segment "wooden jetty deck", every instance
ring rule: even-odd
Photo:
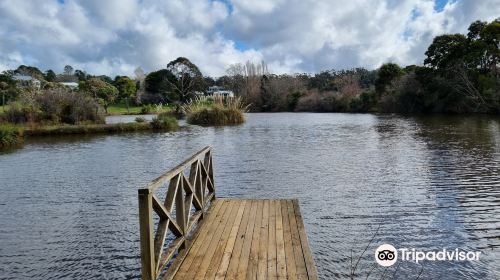
[[[211,148],[206,147],[186,161],[153,181],[144,188],[139,189],[139,211],[141,251],[142,279],[318,279],[317,271],[309,245],[297,199],[241,199],[215,198]],[[157,191],[168,183],[164,201],[158,198]],[[168,229],[173,233],[174,238],[167,242]],[[186,169],[190,169],[188,177],[184,174]],[[158,215],[157,219],[153,219],[153,213]]]

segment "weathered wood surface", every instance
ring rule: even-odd
[[[182,259],[182,254],[196,235],[196,229],[201,227],[205,212],[215,198],[215,192],[211,147],[206,147],[176,167],[157,178],[143,188],[138,190],[140,236],[142,280],[153,280],[158,278],[169,263],[177,254],[177,259]],[[166,244],[167,237],[170,231],[175,238]],[[159,219],[155,226],[155,213]],[[162,195],[166,196],[164,200],[159,200]],[[189,178],[185,177],[189,168]]]
[[[215,199],[215,189],[211,147],[206,147],[176,167],[160,176],[138,191],[142,280],[154,280],[160,278],[169,280],[174,279],[317,279],[317,273],[305,230],[297,200],[243,199]]]
[[[318,279],[317,272],[308,242],[297,200],[241,199],[218,199],[213,202],[203,224],[197,229],[196,236],[191,239],[190,244],[169,268],[166,273],[164,279]]]

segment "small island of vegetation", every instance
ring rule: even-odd
[[[186,115],[188,123],[203,126],[213,126],[236,125],[244,123],[245,119],[244,112],[247,112],[248,104],[246,107],[240,97],[232,98],[224,98],[219,96],[213,98],[199,97],[189,102],[182,107]]]

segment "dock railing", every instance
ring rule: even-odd
[[[139,208],[140,238],[141,260],[142,280],[152,280],[158,278],[167,264],[177,253],[186,248],[189,236],[203,216],[210,201],[215,199],[215,188],[213,175],[212,154],[212,147],[206,147],[179,165],[152,181],[143,188],[138,190]],[[166,191],[165,200],[161,201],[155,193],[155,191]],[[169,229],[175,237],[169,244],[165,244]],[[154,212],[159,218],[156,231],[153,217]],[[190,169],[188,179],[185,174],[188,168]],[[190,211],[193,205],[195,211]],[[166,190],[161,189],[166,187]]]

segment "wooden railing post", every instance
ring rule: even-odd
[[[138,193],[139,203],[139,212],[140,232],[141,260],[142,280],[152,280],[156,279],[156,269],[154,253],[154,243],[153,239],[154,233],[153,225],[152,206],[152,193],[147,189],[139,189]]]
[[[215,200],[215,188],[213,178],[212,156],[210,147],[206,147],[169,171],[152,181],[146,186],[138,190],[139,208],[140,240],[142,280],[155,280],[161,275],[162,271],[172,258],[183,249],[187,249],[189,245],[188,237],[203,216],[210,198]],[[159,200],[155,190],[169,183],[164,202]],[[174,234],[174,240],[168,242],[168,248],[164,249],[165,241],[168,231]],[[158,214],[159,218],[156,232],[154,228],[153,213]],[[189,179],[185,177],[184,171],[190,167]],[[172,211],[175,207],[175,219]],[[194,207],[193,213],[190,208]]]
[[[183,238],[184,237],[186,237],[186,224],[187,224],[185,212],[186,211],[185,207],[184,198],[184,182],[185,181],[181,180],[181,184],[177,192],[176,199],[175,198],[176,216],[176,221],[179,226],[181,230]],[[186,242],[184,238],[183,245],[179,248],[181,249],[185,248]]]
[[[208,174],[207,174],[210,179],[212,183],[213,193],[212,200],[214,200],[216,199],[215,190],[215,185],[213,171],[213,163],[212,152],[211,150],[206,153],[204,161],[205,167],[207,168],[208,172]]]

